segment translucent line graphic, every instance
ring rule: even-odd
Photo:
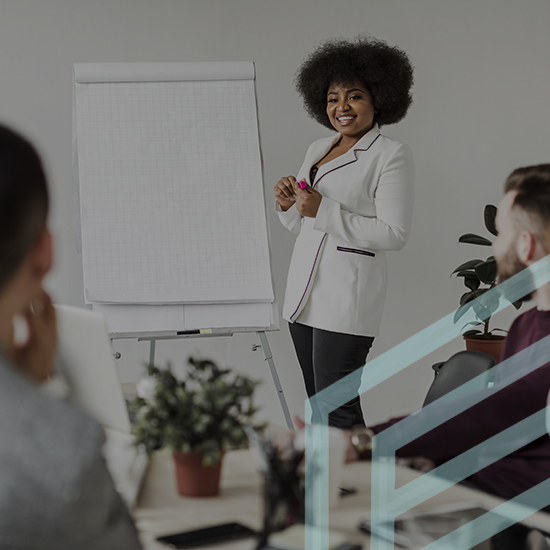
[[[546,283],[550,281],[550,256],[547,256],[472,302],[462,309],[463,315],[457,319],[456,313],[450,314],[367,364],[353,373],[306,401],[305,416],[307,424],[317,423],[328,427],[328,413],[382,382],[461,334],[470,325],[482,321]],[[328,550],[328,502],[325,497],[328,493],[328,438],[314,426],[306,430],[306,463],[316,468],[306,467],[306,545],[307,549]],[[383,517],[394,497],[395,477],[395,456],[381,456],[391,450],[380,439],[380,433],[376,438],[375,458],[372,471],[372,522],[381,524],[389,518]],[[394,544],[391,540],[387,541],[373,536],[371,550],[384,550],[390,546],[375,546],[380,543]],[[491,311],[487,308],[479,315],[473,309],[489,301],[496,305]],[[407,442],[401,438],[395,450]],[[417,422],[417,417],[412,421],[409,417],[403,421]],[[427,429],[431,429],[444,421],[439,418],[440,422]],[[311,529],[315,525],[320,529]]]

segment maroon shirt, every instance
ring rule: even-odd
[[[487,398],[398,450],[396,455],[405,457],[422,456],[432,459],[438,465],[457,456],[545,407],[550,389],[550,362],[497,391],[492,393]],[[485,491],[510,499],[550,477],[550,438],[545,435],[474,474],[469,480]],[[505,341],[502,361],[550,334],[550,312],[533,308],[516,318]],[[402,419],[396,418],[371,428],[378,433]],[[505,376],[497,366],[497,376],[494,390]]]

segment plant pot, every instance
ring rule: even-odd
[[[200,497],[214,496],[219,494],[222,462],[223,458],[216,464],[209,466],[202,465],[203,455],[193,453],[175,452],[173,455],[178,492],[181,496]]]
[[[483,352],[494,357],[498,364],[503,348],[505,338],[504,336],[496,335],[491,335],[489,339],[475,335],[473,336],[464,337],[467,350]]]

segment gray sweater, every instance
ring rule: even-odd
[[[132,550],[141,548],[133,520],[115,489],[101,452],[104,441],[104,435],[101,426],[68,403],[53,400],[41,392],[38,387],[18,372],[0,351],[0,550],[78,550]]]

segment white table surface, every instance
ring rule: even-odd
[[[155,537],[222,523],[236,521],[259,530],[262,523],[263,505],[261,493],[261,480],[255,469],[249,451],[240,449],[226,454],[222,470],[221,493],[218,497],[196,498],[181,497],[177,493],[172,459],[169,453],[160,453],[154,456],[145,479],[137,506],[133,511],[145,550],[161,550],[167,547],[155,541]],[[343,497],[335,508],[330,511],[329,528],[347,533],[349,540],[362,543],[365,550],[370,547],[368,536],[361,533],[357,527],[360,521],[368,517],[370,512],[371,465],[369,461],[347,464],[344,468],[342,483],[357,489],[357,493]],[[502,500],[472,489],[457,485],[425,502],[418,509],[428,509],[440,504],[463,501],[483,503],[490,507],[500,504]],[[256,543],[249,538],[229,543],[200,547],[204,549],[252,550]],[[399,487],[422,474],[408,468],[396,467],[396,482]],[[525,522],[550,532],[550,514],[538,512]]]

